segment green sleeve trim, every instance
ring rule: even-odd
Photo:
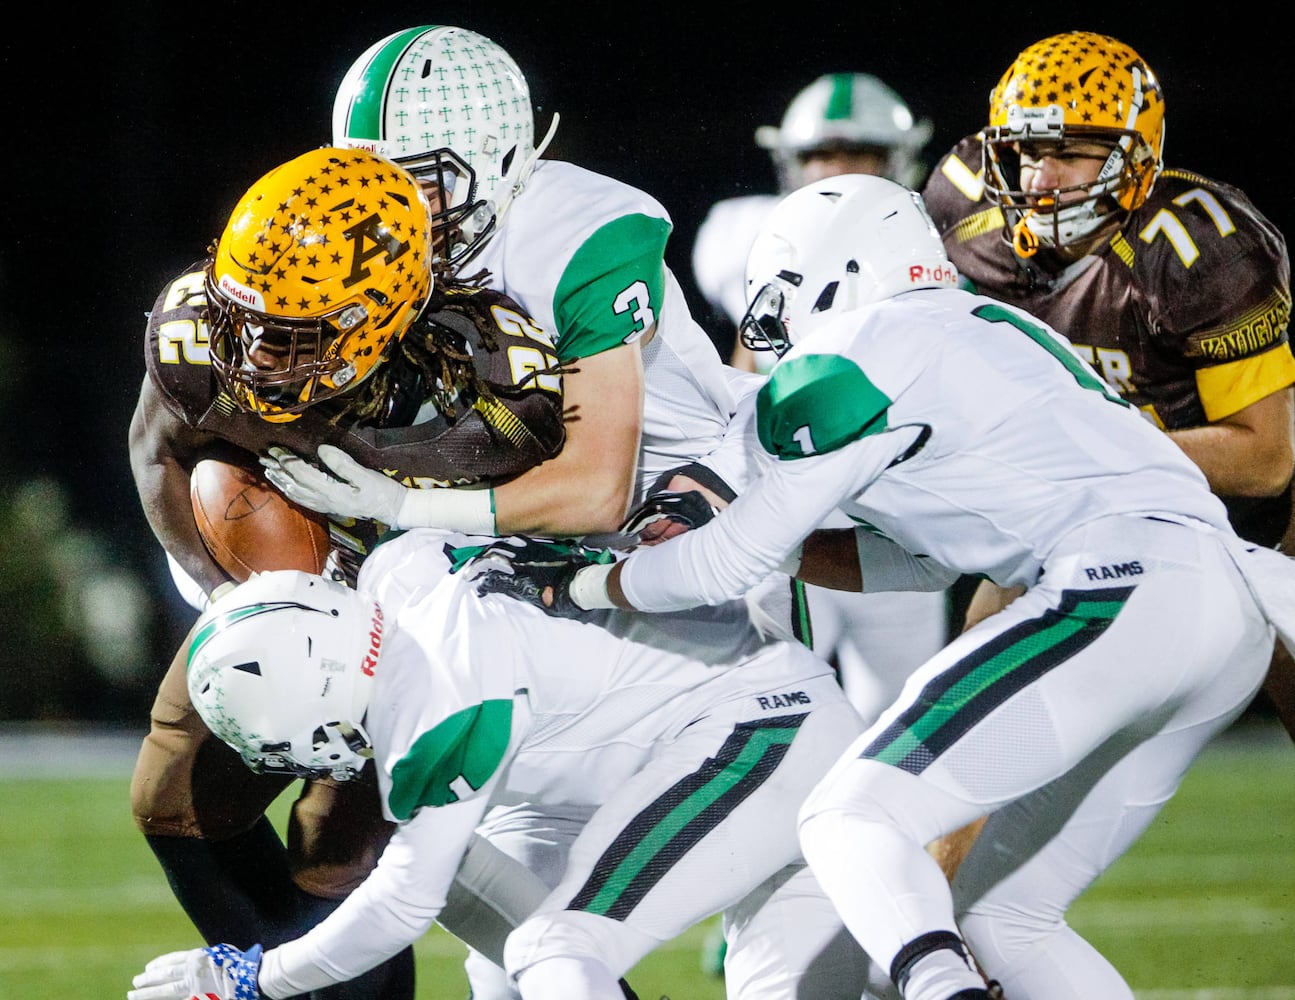
[[[635,340],[655,324],[664,297],[665,279],[664,249],[672,227],[666,219],[639,214],[624,215],[602,226],[583,243],[570,260],[555,291],[554,312],[558,332],[557,351],[561,363],[594,355]]]
[[[766,451],[782,459],[796,459],[834,451],[862,437],[886,431],[888,408],[892,401],[874,385],[853,361],[836,354],[812,354],[794,358],[778,364],[757,396],[757,429],[760,442]]]
[[[388,806],[396,820],[407,820],[422,806],[441,806],[467,798],[484,786],[500,765],[508,746],[511,732],[512,700],[494,699],[465,709],[451,716],[421,736],[392,769],[392,786]]]

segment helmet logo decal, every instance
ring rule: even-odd
[[[409,242],[402,242],[387,228],[378,214],[374,213],[343,232],[344,236],[353,243],[353,250],[350,273],[342,282],[345,287],[349,287],[369,277],[371,272],[364,265],[375,256],[386,254],[386,263],[391,263],[403,256],[409,249]]]
[[[369,647],[361,663],[361,672],[367,676],[373,676],[381,651],[383,632],[383,614],[380,606],[375,603],[373,607],[373,615],[368,636]]]
[[[228,274],[220,275],[219,285],[220,289],[231,298],[247,306],[263,311],[265,307],[265,302],[261,292],[240,283]]]

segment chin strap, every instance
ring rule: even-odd
[[[1039,241],[1037,235],[1027,227],[1027,218],[1034,214],[1034,210],[1027,210],[1012,230],[1013,239],[1012,243],[1015,254],[1022,259],[1027,259],[1035,255],[1039,248]]]
[[[1012,229],[1012,245],[1017,256],[1023,259],[1027,259],[1035,255],[1040,248],[1040,241],[1038,236],[1028,225],[1028,221],[1038,213],[1033,209],[1027,209],[1022,214],[1020,219]],[[1043,199],[1040,203],[1041,207],[1048,208],[1052,204],[1051,199]]]

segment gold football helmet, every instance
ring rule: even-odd
[[[1144,204],[1163,165],[1165,114],[1163,92],[1153,71],[1131,47],[1113,38],[1090,32],[1070,32],[1043,39],[1022,51],[991,93],[989,123],[983,134],[984,174],[987,196],[1003,209],[1007,237],[1021,256],[1029,256],[1041,246],[1061,247],[1084,239],[1116,215],[1122,216]],[[1070,140],[1096,144],[1109,150],[1095,183],[1026,193],[1020,183],[1021,148],[1056,149]]]
[[[233,212],[205,272],[211,358],[216,375],[240,407],[270,420],[283,420],[313,404],[351,390],[362,383],[421,313],[434,286],[430,267],[431,209],[417,181],[403,169],[373,152],[322,147],[271,170],[247,191]]]

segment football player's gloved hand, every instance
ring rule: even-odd
[[[531,604],[554,616],[568,618],[581,618],[590,613],[575,603],[570,594],[571,580],[579,570],[587,566],[611,563],[614,559],[609,551],[592,549],[574,542],[550,541],[513,536],[488,545],[465,567],[468,578],[477,581],[477,592],[482,595],[499,593]]]
[[[407,527],[398,523],[401,508],[408,493],[414,492],[380,472],[366,468],[341,449],[323,443],[316,452],[324,468],[317,468],[288,449],[273,445],[267,455],[260,458],[266,477],[290,500],[315,511],[334,516],[375,520],[394,528]]]
[[[707,523],[714,517],[716,512],[702,493],[695,489],[682,492],[662,491],[652,494],[630,513],[620,529],[621,533],[637,535],[653,524],[663,520],[691,529]]]
[[[169,953],[150,961],[143,972],[133,978],[134,989],[128,992],[126,1000],[261,1000],[258,977],[263,951],[259,944],[244,952],[224,943],[216,946]]]

